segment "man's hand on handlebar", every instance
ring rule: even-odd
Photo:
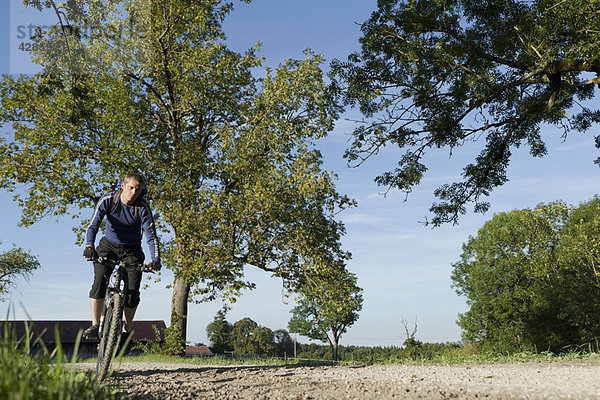
[[[83,257],[87,259],[88,261],[95,260],[98,258],[98,255],[93,245],[87,245],[84,250],[83,253]]]
[[[161,269],[161,264],[159,260],[153,260],[150,266],[150,270],[153,271],[160,271]]]
[[[123,263],[116,260],[112,260],[109,258],[103,256],[99,257],[93,245],[87,245],[84,250],[83,255],[88,261],[95,261],[101,263],[107,263],[110,265],[117,265],[126,266]],[[140,264],[136,266],[145,272],[157,272],[161,270],[161,262],[158,260],[156,260],[144,265]]]

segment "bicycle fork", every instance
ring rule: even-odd
[[[99,323],[99,337],[101,340],[104,330],[104,324],[106,317],[107,310],[112,307],[114,301],[113,299],[115,290],[112,288],[107,288],[108,294],[109,295],[105,296],[105,300],[103,304],[102,310]]]

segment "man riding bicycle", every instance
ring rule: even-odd
[[[159,245],[153,218],[149,205],[144,199],[142,194],[145,190],[143,178],[139,173],[133,172],[126,175],[118,190],[103,196],[96,205],[90,224],[87,228],[83,256],[88,260],[94,260],[94,280],[89,294],[91,307],[92,325],[83,332],[84,339],[97,340],[99,325],[108,281],[115,266],[102,264],[97,261],[99,257],[125,262],[125,282],[127,282],[127,292],[125,298],[123,334],[128,336],[135,313],[140,300],[140,288],[142,273],[138,268],[144,261],[145,257],[141,247],[142,229],[145,233],[150,252],[152,263],[150,269],[158,272],[161,268]],[[94,247],[95,239],[102,221],[106,215],[105,235],[100,241],[97,248]]]

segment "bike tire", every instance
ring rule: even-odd
[[[100,369],[105,352],[106,345],[108,338],[109,329],[112,318],[112,298],[107,297],[105,301],[103,312],[102,311],[103,319],[100,325],[98,349],[97,361],[96,366],[96,380],[100,374]]]
[[[101,348],[98,355],[96,380],[101,381],[106,377],[112,360],[116,352],[119,339],[120,339],[123,308],[123,300],[119,294],[115,293],[113,296],[112,306],[107,309],[107,313],[105,318],[104,325],[103,334],[101,342]],[[104,346],[102,349],[102,344],[104,341]]]

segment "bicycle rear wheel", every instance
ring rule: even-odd
[[[112,304],[109,305],[104,322],[103,330],[98,353],[96,376],[96,380],[99,381],[103,380],[107,375],[112,359],[117,348],[117,344],[120,338],[123,308],[123,300],[119,294],[120,293],[114,293],[112,300]]]

